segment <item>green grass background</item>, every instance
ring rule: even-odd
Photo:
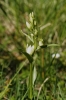
[[[35,65],[37,66],[37,75],[36,84],[34,90],[35,88],[33,95],[34,93],[34,100],[37,100],[38,90],[41,85],[46,78],[50,78],[49,79],[43,86],[40,94],[38,100],[66,100],[66,0],[0,0],[0,92],[1,100],[29,100],[27,96],[28,96],[27,93],[29,87],[27,87],[27,84],[29,72],[29,63],[24,65],[22,64],[26,61],[26,57],[22,54],[22,50],[26,51],[25,50],[26,46],[26,40],[28,43],[28,40],[24,35],[22,32],[28,33],[28,31],[26,27],[26,21],[28,21],[29,13],[34,12],[35,17],[37,22],[38,29],[50,23],[50,25],[46,27],[42,30],[40,31],[39,29],[39,34],[42,39],[43,37],[44,43],[45,44],[56,43],[62,46],[58,47],[49,47],[42,50],[41,50],[40,54],[38,51],[38,55],[39,55]],[[51,55],[55,53],[59,53],[60,54],[60,58],[56,59],[55,58],[53,59]],[[9,83],[11,79],[13,79],[12,80],[6,92],[5,93],[4,90],[5,90]],[[24,67],[17,73],[19,69],[22,65]],[[13,78],[15,74],[16,76],[17,77]],[[3,92],[4,92],[4,95],[1,94]]]

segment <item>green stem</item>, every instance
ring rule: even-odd
[[[30,88],[29,86],[30,90],[29,92],[31,93],[29,94],[30,100],[32,100],[33,95],[32,94],[32,62],[30,65]]]

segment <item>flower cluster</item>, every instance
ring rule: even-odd
[[[32,55],[37,48],[43,45],[43,40],[42,38],[39,42],[38,37],[38,33],[36,21],[34,17],[34,16],[33,12],[29,14],[29,22],[26,22],[26,25],[29,30],[30,30],[30,34],[28,34],[28,35],[33,42],[32,45],[27,46],[26,51],[28,54]]]
[[[29,22],[26,21],[26,25],[29,30],[30,28],[30,30],[34,28],[35,25],[36,27],[36,21],[35,21],[33,12],[29,14]]]

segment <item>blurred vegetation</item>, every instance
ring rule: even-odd
[[[34,90],[35,90],[34,95],[34,100],[37,100],[37,95],[39,91],[39,89],[41,85],[46,78],[50,78],[48,80],[43,86],[40,94],[38,100],[66,100],[66,0],[0,0],[0,93],[2,92],[9,83],[12,77],[16,74],[19,69],[20,66],[22,66],[24,67],[22,68],[13,80],[10,85],[7,91],[3,96],[1,100],[29,100],[27,96],[27,91],[28,89],[27,84],[29,72],[29,63],[26,62],[26,64],[23,66],[23,64],[26,60],[26,57],[22,54],[22,50],[26,51],[25,50],[26,46],[26,40],[27,42],[29,41],[24,35],[22,32],[28,33],[28,31],[26,28],[26,19],[28,22],[28,19],[29,13],[33,11],[35,15],[37,23],[38,29],[40,28],[42,30],[39,30],[40,37],[42,37],[44,41],[44,44],[56,43],[62,46],[58,47],[49,47],[41,50],[41,53],[38,52],[39,57],[38,58],[35,65],[37,66],[37,75],[36,84]],[[56,59],[57,58],[52,58],[52,54],[55,54],[58,53],[60,54],[60,57]]]

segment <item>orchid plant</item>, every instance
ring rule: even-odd
[[[33,11],[31,14],[30,12],[29,18],[29,22],[26,22],[26,25],[30,32],[30,34],[28,34],[28,36],[30,39],[31,42],[32,40],[32,45],[27,44],[26,48],[27,46],[26,51],[33,59],[33,56],[32,56],[35,52],[37,48],[37,43],[38,37],[37,39],[38,33],[38,31],[36,27],[37,27],[37,26],[34,16]],[[30,89],[29,90],[29,98],[32,100],[33,96],[33,86],[37,75],[36,74],[36,68],[34,66],[34,72],[32,71],[33,67],[33,63],[32,65],[33,61],[32,63],[30,61],[30,71],[29,84]]]
[[[39,47],[43,45],[43,39],[40,40],[40,41],[38,41],[38,30],[37,30],[37,24],[33,12],[32,13],[30,13],[30,15],[29,15],[29,22],[26,22],[26,25],[28,29],[30,31],[30,34],[27,35],[27,37],[29,37],[30,41],[33,42],[30,45],[28,43],[26,47],[26,53],[29,54],[29,56],[33,58],[33,56],[36,52],[37,49],[39,49]],[[33,97],[33,85],[34,85],[36,79],[36,76],[37,76],[37,71],[36,71],[36,67],[34,66],[34,70],[32,70],[33,69],[33,61],[34,61],[34,58],[32,62],[30,62],[30,77],[29,77],[29,88],[31,88],[29,89],[29,97],[32,100]],[[32,45],[31,45],[32,44]]]
[[[35,65],[33,63],[35,59],[34,58],[35,53],[36,55],[36,51],[41,50],[39,49],[51,46],[60,46],[57,44],[52,44],[44,45],[43,43],[43,39],[41,38],[39,38],[38,30],[37,25],[37,23],[34,16],[34,13],[33,12],[29,14],[29,22],[26,21],[26,25],[28,30],[30,31],[28,32],[30,33],[26,34],[25,33],[23,34],[27,36],[28,39],[29,37],[30,43],[31,44],[27,43],[26,48],[26,52],[23,52],[26,56],[28,59],[30,63],[30,70],[29,83],[29,96],[30,100],[32,100],[33,96],[33,88],[37,75],[36,67],[32,65]],[[33,69],[34,67],[34,71]]]

